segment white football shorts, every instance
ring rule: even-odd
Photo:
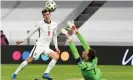
[[[50,46],[44,45],[35,45],[31,51],[29,57],[37,58],[42,54],[48,55],[50,52],[55,52],[53,50],[48,47]]]

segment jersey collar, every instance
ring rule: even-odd
[[[50,24],[51,22],[50,20],[50,23],[49,23],[44,20],[45,23]]]

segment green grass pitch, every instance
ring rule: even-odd
[[[118,66],[104,65],[100,65],[97,67],[99,67],[103,74],[103,79],[110,80],[133,80],[133,66]],[[55,80],[76,80],[71,78],[81,78],[81,75],[80,70],[77,65],[56,65],[52,70],[50,73],[51,75],[54,79]],[[25,69],[20,72],[17,78],[17,80],[34,80],[34,78],[39,78],[40,80],[44,80],[41,77],[45,70],[47,66],[48,65],[38,64],[32,64],[28,65]],[[2,72],[1,73],[2,80],[11,80],[11,75],[16,69],[19,65],[20,64],[2,64],[1,69]]]

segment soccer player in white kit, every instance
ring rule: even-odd
[[[52,58],[51,62],[49,63],[47,68],[43,75],[42,74],[42,78],[46,79],[50,79],[50,80],[53,78],[51,77],[50,77],[49,73],[51,69],[55,66],[56,63],[59,58],[59,54],[57,54],[57,52],[60,53],[60,50],[58,49],[57,40],[57,34],[56,32],[57,28],[57,24],[50,19],[51,13],[50,11],[44,9],[43,11],[42,9],[42,14],[44,19],[38,22],[32,30],[25,36],[24,40],[20,41],[17,41],[16,43],[17,45],[23,42],[31,36],[37,31],[39,30],[40,32],[40,36],[37,41],[35,46],[33,47],[32,51],[31,51],[29,56],[27,60],[23,61],[17,69],[12,75],[12,80],[16,80],[16,78],[19,72],[36,58],[39,56],[40,56],[40,54],[44,53],[48,55],[48,56]],[[52,40],[52,38],[55,46],[56,52],[55,52],[49,48],[50,44]]]

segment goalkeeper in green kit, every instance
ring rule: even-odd
[[[102,80],[101,78],[102,76],[101,71],[97,68],[97,64],[98,60],[96,56],[96,51],[91,48],[90,47],[87,43],[86,41],[81,35],[76,28],[76,27],[73,21],[69,21],[68,20],[67,25],[69,28],[70,29],[71,29],[74,34],[76,34],[82,45],[84,49],[83,53],[82,54],[82,60],[81,58],[74,43],[73,42],[71,37],[70,36],[68,31],[64,29],[61,29],[61,32],[67,36],[69,42],[69,46],[75,59],[76,59],[76,61],[81,70],[82,75],[84,79],[85,80]]]

